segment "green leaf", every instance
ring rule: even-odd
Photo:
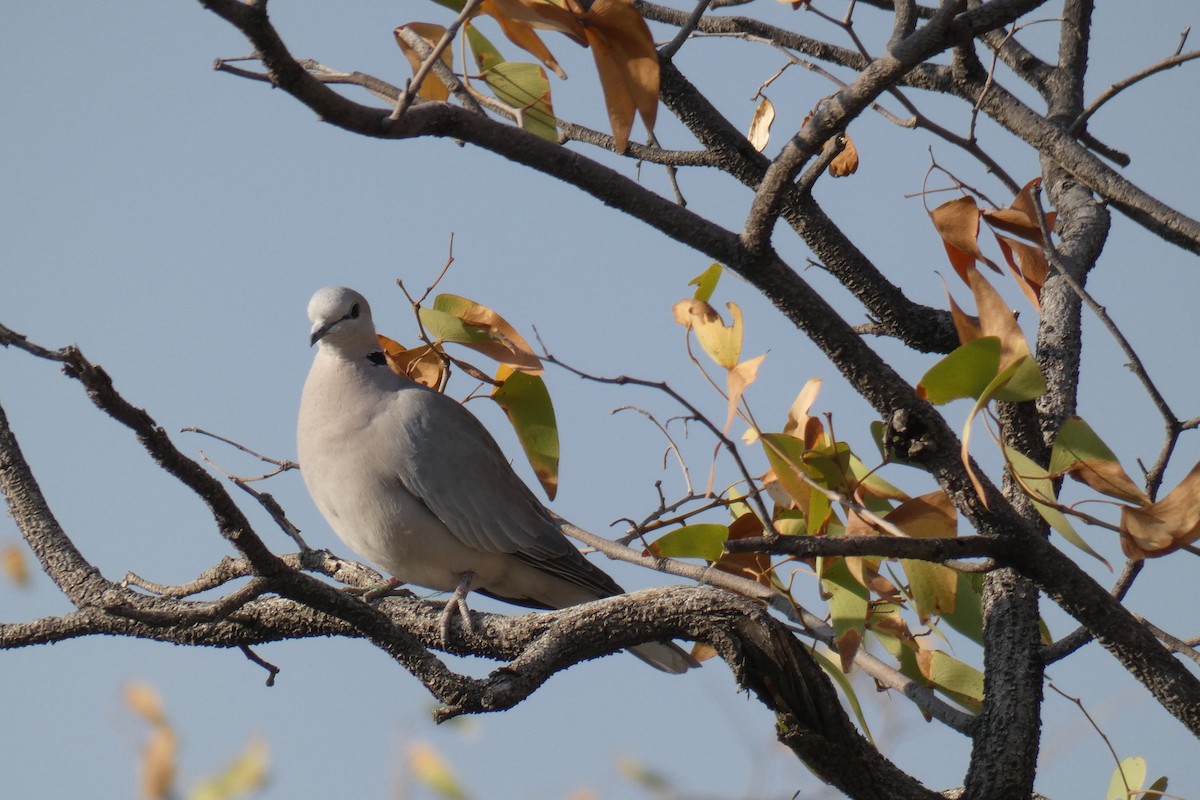
[[[806,462],[807,452],[803,442],[793,436],[775,433],[760,436],[765,452],[779,482],[805,515],[808,532],[812,534],[818,533],[829,518],[832,510],[828,497],[808,484],[800,477],[801,473],[819,484],[822,480],[821,472]]]
[[[1106,800],[1125,800],[1130,797],[1131,793],[1139,792],[1143,789],[1147,775],[1147,765],[1143,757],[1133,756],[1123,759],[1113,773],[1106,795]]]
[[[474,344],[496,342],[495,338],[484,329],[478,327],[466,325],[462,320],[450,313],[434,308],[423,308],[418,313],[421,324],[427,333],[436,341],[466,344]]]
[[[724,554],[724,545],[730,532],[726,525],[702,523],[684,526],[665,534],[650,545],[651,550],[656,556],[679,558],[699,558],[709,561],[717,561]]]
[[[1121,466],[1116,456],[1082,418],[1074,416],[1067,419],[1060,428],[1056,436],[1051,455],[1049,471],[1054,476],[1068,474],[1099,492],[1139,505],[1150,505],[1151,501],[1141,488],[1136,485]]]
[[[688,285],[693,285],[697,287],[693,298],[707,303],[711,299],[723,270],[722,265],[714,262],[703,272],[691,280]]]
[[[557,144],[558,134],[551,99],[549,82],[545,72],[539,65],[531,63],[504,61],[483,72],[483,77],[497,98],[507,105],[524,111],[524,130]]]
[[[499,50],[472,24],[468,22],[464,27],[476,64],[480,72],[484,72],[505,61]]]
[[[826,673],[841,687],[842,691],[850,705],[866,738],[874,745],[874,741],[858,698],[849,680],[836,663],[817,650],[810,650],[810,653]]]
[[[869,591],[852,576],[844,560],[839,558],[831,562],[826,559],[820,572],[822,585],[825,591],[831,595],[829,606],[832,625],[836,633],[842,669],[848,671],[865,629],[869,603]]]
[[[1025,491],[1033,493],[1030,498],[1038,512],[1049,525],[1072,544],[1102,562],[1112,571],[1109,562],[1092,549],[1080,535],[1076,532],[1067,518],[1062,512],[1043,503],[1039,499],[1053,503],[1057,502],[1052,481],[1048,472],[1026,456],[1011,448],[1005,447],[1003,451],[1014,476]]]
[[[911,595],[921,622],[926,623],[932,616],[952,612],[956,606],[956,595],[958,587],[957,572],[943,565],[912,559],[900,559],[901,564],[908,579]]]
[[[1010,364],[985,391],[985,397],[1007,402],[1021,402],[1034,400],[1044,394],[1047,388],[1043,374],[1032,356],[1028,355],[1020,357]]]
[[[918,392],[932,403],[938,405],[962,398],[979,398],[998,373],[1000,360],[1001,344],[999,337],[989,336],[979,338],[954,350],[927,371],[918,385]]]
[[[981,671],[939,650],[937,651],[923,651],[918,654],[917,660],[925,677],[933,684],[936,689],[974,713],[979,713],[982,709],[984,677]]]
[[[983,619],[981,603],[982,587],[982,576],[976,573],[958,573],[958,585],[953,612],[942,612],[941,619],[954,629],[978,644],[983,645],[982,625]]]
[[[503,409],[515,431],[529,462],[548,497],[553,500],[557,493],[560,446],[555,414],[549,393],[541,377],[515,370],[511,366],[502,364],[495,375],[500,384],[493,391],[491,397]]]

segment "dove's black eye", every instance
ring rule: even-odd
[[[360,308],[359,304],[355,303],[351,307],[349,315],[351,319],[357,319],[360,315]]]

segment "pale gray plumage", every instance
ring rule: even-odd
[[[382,358],[368,303],[359,293],[341,286],[318,290],[307,307],[312,326],[311,343],[320,345],[303,391],[298,424],[298,455],[305,483],[318,508],[345,545],[403,582],[443,591],[458,589],[463,573],[473,573],[470,588],[509,602],[530,607],[556,609],[622,593],[622,589],[567,540],[542,504],[517,476],[489,432],[461,403],[394,373]],[[635,655],[663,671],[683,672],[697,663],[675,644],[652,642],[630,649]]]

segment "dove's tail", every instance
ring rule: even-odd
[[[655,668],[668,673],[681,674],[690,669],[699,667],[700,663],[684,650],[674,643],[666,642],[651,642],[629,648],[628,652]]]

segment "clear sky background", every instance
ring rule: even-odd
[[[528,334],[534,325],[555,355],[596,374],[666,378],[719,418],[722,406],[688,363],[670,308],[709,261],[559,183],[452,141],[378,142],[335,130],[279,90],[210,70],[212,59],[249,51],[237,32],[190,0],[9,4],[0,15],[0,321],[47,347],[76,343],[113,376],[118,389],[170,431],[197,425],[278,457],[293,457],[295,408],[311,356],[304,306],[315,288],[351,285],[370,297],[382,332],[412,342],[415,329],[394,279],[420,290],[441,271],[452,232],[456,262],[440,288],[486,302]],[[274,688],[239,652],[95,638],[0,653],[0,794],[9,797],[132,797],[142,725],[120,703],[122,687],[137,679],[157,686],[182,737],[182,788],[219,769],[255,735],[270,743],[272,768],[266,798],[425,796],[405,770],[405,753],[418,740],[441,750],[473,797],[558,799],[584,788],[605,799],[648,796],[618,766],[631,759],[657,771],[686,797],[833,797],[775,742],[770,712],[740,694],[720,662],[683,677],[662,676],[625,655],[577,666],[510,712],[435,728],[430,695],[383,654],[360,641],[318,640],[259,647],[259,654],[283,669]],[[93,409],[76,383],[20,352],[0,352],[0,400],[64,528],[110,580],[132,571],[158,583],[183,583],[230,552],[198,501],[152,464],[128,432]],[[655,480],[678,493],[678,474],[662,467],[663,442],[640,415],[608,413],[631,403],[666,417],[679,412],[653,393],[594,386],[550,371],[563,442],[562,487],[554,509],[598,533],[619,517],[642,517],[656,506]],[[928,141],[867,113],[851,130],[863,160],[856,177],[819,183],[818,197],[885,271],[917,300],[944,307],[945,257],[916,193],[929,163]],[[1115,214],[1113,234],[1090,287],[1124,328],[1180,416],[1200,414],[1193,322],[1200,285],[1195,258],[1158,242]],[[1111,103],[1091,124],[1099,138],[1134,155],[1130,178],[1196,217],[1197,69],[1193,64],[1150,80]],[[1095,644],[1049,671],[1056,686],[1081,699],[1122,756],[1143,755],[1179,796],[1200,798],[1196,741]],[[715,297],[746,309],[748,355],[770,351],[750,400],[760,418],[782,425],[790,400],[809,377],[826,379],[817,409],[834,412],[838,435],[868,454],[871,410],[843,385],[832,366],[737,278],[726,278]],[[449,21],[434,3],[297,4],[275,1],[272,16],[294,54],[401,83],[409,72],[390,31],[408,20]],[[1136,459],[1154,460],[1162,427],[1108,336],[1090,321],[1081,410],[1134,472]],[[1088,94],[1171,53],[1182,30],[1200,22],[1194,2],[1101,3]],[[969,742],[859,680],[874,735],[893,759],[934,788],[961,785]],[[1073,704],[1048,693],[1039,790],[1056,799],[1104,796],[1113,759]],[[755,88],[783,64],[778,54],[709,39],[686,46],[679,63],[737,124],[749,124]],[[1195,635],[1195,557],[1181,554],[1149,564],[1129,598],[1132,607],[1179,636]],[[589,53],[550,39],[571,80],[553,85],[559,115],[601,129],[605,118]],[[736,229],[744,218],[748,191],[700,172],[680,179],[690,206]],[[770,153],[831,85],[794,69],[767,91],[781,111]],[[13,621],[66,612],[70,606],[40,573],[26,589],[0,583],[0,620]],[[267,486],[312,544],[342,550],[291,472]],[[984,124],[982,141],[1020,181],[1037,175],[1036,157]],[[195,434],[175,434],[176,443],[245,475],[259,465]],[[1005,202],[1005,191],[946,144],[933,143],[938,161]],[[825,35],[818,18],[761,0],[745,10]],[[964,108],[911,93],[922,107],[955,130],[966,130]],[[471,404],[529,477],[498,409]],[[855,323],[863,312],[817,270],[806,273]],[[295,548],[249,500],[243,504],[277,553]],[[914,382],[934,360],[880,346]],[[1194,433],[1182,440],[1168,487],[1200,459]],[[628,588],[664,583],[667,577],[605,563]],[[711,444],[698,435],[688,443],[694,474],[704,476]],[[1087,531],[1088,539],[1116,564],[1121,554],[1108,531]],[[864,7],[859,31],[875,51],[886,38]],[[667,147],[691,148],[687,135],[664,119],[659,135]],[[808,253],[781,230],[781,252],[799,267]],[[1045,618],[1056,636],[1075,627],[1047,601]],[[1047,58],[1053,54],[1050,24],[1027,39]],[[647,165],[640,180],[667,192],[662,170]],[[1035,316],[1011,286],[1003,287],[1027,323]],[[0,545],[19,538],[13,523],[0,518]],[[895,479],[920,492],[930,485],[901,470]],[[978,664],[979,651],[956,640],[957,655]],[[967,409],[949,408],[957,426]]]

